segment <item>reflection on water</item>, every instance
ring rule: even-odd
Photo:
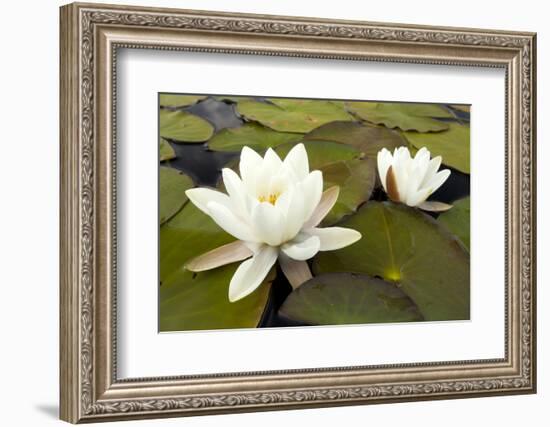
[[[170,145],[174,148],[177,157],[164,163],[184,172],[192,177],[197,186],[215,186],[220,178],[221,170],[228,162],[237,158],[239,154],[238,152],[224,152],[208,150],[206,144],[178,143],[169,140]],[[182,109],[208,120],[215,128],[216,132],[226,128],[233,128],[242,126],[244,122],[238,115],[235,109],[235,104],[230,101],[220,101],[211,97],[194,105]],[[275,327],[304,325],[281,317],[276,313],[292,289],[285,276],[279,271],[271,289],[269,300],[259,325],[259,327]],[[450,168],[451,172],[450,178],[428,199],[449,203],[470,195],[470,176]],[[467,123],[470,119],[470,113],[453,110],[458,119]],[[378,200],[386,200],[385,192],[376,189],[371,198]],[[433,217],[437,217],[437,213],[425,212]]]

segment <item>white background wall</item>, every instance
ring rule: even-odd
[[[0,378],[1,424],[11,426],[38,426],[57,425],[58,379],[58,75],[58,0],[7,2],[2,5],[0,87],[0,327],[2,343],[0,347]],[[548,192],[550,150],[545,143],[549,137],[550,127],[544,119],[550,115],[549,87],[547,77],[550,73],[550,34],[544,2],[534,0],[514,1],[396,1],[372,2],[352,0],[325,1],[279,0],[270,3],[250,0],[181,0],[145,1],[133,0],[134,4],[214,10],[440,25],[534,31],[538,32],[538,145],[539,167],[538,235],[539,267],[538,275],[539,327],[539,394],[534,395],[292,411],[259,413],[154,421],[129,422],[123,425],[175,425],[202,426],[227,425],[252,426],[365,424],[378,425],[438,426],[491,425],[503,426],[523,425],[536,426],[547,425],[550,400],[548,366],[550,347],[547,326],[550,321],[550,293],[546,287],[550,270],[545,260],[550,252],[549,237],[550,198]]]

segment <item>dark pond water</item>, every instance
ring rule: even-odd
[[[174,148],[177,158],[164,163],[170,166],[182,171],[191,176],[197,185],[214,187],[220,178],[221,170],[228,162],[238,157],[239,152],[216,152],[208,150],[205,144],[179,144],[169,140],[170,145]],[[192,106],[182,109],[208,120],[215,128],[216,132],[222,129],[242,126],[244,122],[236,113],[235,104],[230,101],[220,101],[211,97]],[[277,276],[271,288],[269,300],[258,327],[303,326],[303,324],[282,317],[277,314],[278,310],[292,289],[290,285],[278,267]],[[449,179],[429,199],[449,203],[470,195],[470,176],[450,168],[451,172]],[[376,200],[386,200],[386,194],[378,188],[371,197]],[[455,111],[460,121],[468,122],[470,118],[469,113]],[[428,213],[434,217],[438,216],[434,213]]]

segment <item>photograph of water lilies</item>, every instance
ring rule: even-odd
[[[159,162],[159,332],[278,327],[299,327],[384,323],[470,320],[470,105],[369,100],[302,99],[266,96],[158,93]]]

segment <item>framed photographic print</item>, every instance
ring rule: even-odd
[[[61,418],[72,423],[95,421],[528,393],[536,391],[535,324],[535,34],[527,33],[87,4],[70,4],[61,9]]]

